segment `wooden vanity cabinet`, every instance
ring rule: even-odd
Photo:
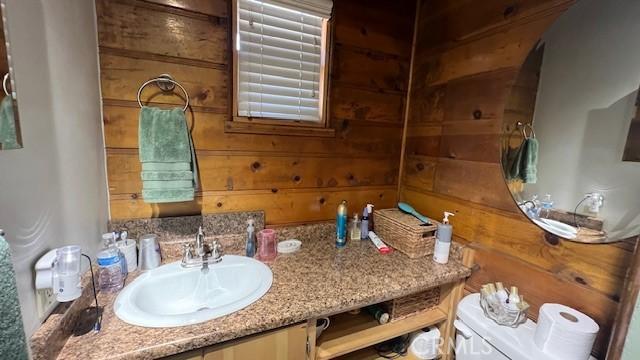
[[[307,323],[303,323],[258,334],[193,351],[183,353],[164,358],[166,360],[255,360],[306,360],[311,347],[307,342],[308,334],[307,327]]]
[[[266,360],[305,360],[307,357],[307,324],[304,323],[240,339],[227,344],[213,346],[204,350],[204,360],[238,360],[243,359]]]
[[[331,325],[316,341],[316,319],[311,319],[306,322],[253,335],[197,350],[164,358],[166,360],[341,360],[380,360],[374,348],[375,344],[433,325],[438,327],[443,338],[440,349],[440,360],[450,360],[454,358],[453,349],[455,342],[455,330],[453,323],[456,317],[457,304],[464,295],[465,280],[461,279],[450,283],[440,285],[438,304],[431,308],[382,325],[366,313],[354,314],[342,313],[331,316]],[[473,251],[465,247],[462,254],[462,264],[471,268],[473,261]],[[404,360],[413,360],[412,356],[406,356]]]

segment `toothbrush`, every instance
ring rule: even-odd
[[[426,224],[432,224],[432,222],[430,219],[419,213],[410,205],[408,204],[403,202],[399,202],[398,204],[398,208],[402,211],[411,215],[412,215]]]

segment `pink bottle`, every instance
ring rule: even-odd
[[[257,233],[258,250],[256,256],[257,259],[263,262],[268,263],[272,262],[276,258],[277,254],[277,241],[276,232],[272,229],[264,229]]]

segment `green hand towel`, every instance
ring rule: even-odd
[[[143,182],[143,188],[149,190],[164,189],[168,190],[177,189],[183,189],[192,187],[194,181],[190,180],[176,180],[168,181],[164,180],[158,181],[148,180]]]
[[[523,143],[522,148],[522,152],[521,156],[519,177],[521,178],[524,183],[528,183],[533,184],[537,182],[537,169],[538,157],[539,143],[537,139],[533,138],[527,138]]]
[[[192,181],[193,177],[192,171],[143,171],[141,174],[141,179],[144,181],[166,181],[187,180]]]
[[[0,103],[0,149],[17,149],[21,146],[18,144],[16,126],[13,105],[13,101],[11,96],[5,96]]]
[[[142,172],[149,171],[191,171],[191,164],[188,162],[165,162],[167,163],[159,162],[142,162]]]
[[[143,199],[148,203],[158,203],[179,202],[192,201],[194,198],[194,188],[188,188],[186,189],[143,189],[142,192]]]
[[[184,113],[181,108],[176,108],[168,110],[145,106],[141,109],[139,121],[139,154],[141,163],[152,162],[160,162],[167,163],[182,162],[191,163],[191,150],[188,130]]]
[[[5,359],[28,360],[28,356],[26,342],[18,297],[14,271],[9,246],[5,239],[0,235],[0,282],[3,284],[0,287],[0,359]]]
[[[516,148],[512,148],[509,146],[503,155],[503,161],[505,172],[505,177],[509,180],[519,179],[520,167],[521,156],[522,150],[522,145]]]
[[[139,127],[139,151],[142,168],[141,176],[143,180],[143,187],[142,191],[143,199],[146,203],[162,203],[192,201],[194,197],[197,166],[195,159],[195,153],[183,110],[179,108],[169,110],[147,107],[143,107],[140,114]]]

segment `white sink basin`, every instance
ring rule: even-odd
[[[545,230],[554,234],[562,237],[569,240],[576,239],[577,235],[577,228],[561,222],[555,220],[543,218],[537,219],[532,219],[533,222],[537,224]]]
[[[220,263],[209,265],[209,272],[203,272],[200,267],[186,269],[181,267],[180,262],[171,263],[146,272],[124,288],[116,299],[114,306],[115,313],[122,320],[130,324],[147,327],[171,327],[195,324],[233,313],[253,303],[263,296],[271,287],[273,276],[268,266],[256,260],[242,256],[225,255]]]

